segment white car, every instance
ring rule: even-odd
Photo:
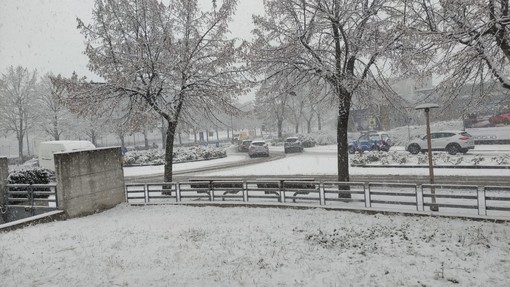
[[[251,157],[257,156],[259,155],[268,157],[269,155],[269,151],[268,144],[263,140],[256,140],[252,141],[248,149],[248,155]]]
[[[475,145],[474,142],[474,138],[468,133],[464,131],[441,131],[437,132],[431,132],[431,146],[433,151],[447,151],[449,154],[454,155],[460,152],[465,154],[469,149],[474,149]],[[406,150],[412,154],[416,154],[427,151],[427,137],[426,135],[411,142],[406,146]]]

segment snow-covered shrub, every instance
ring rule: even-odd
[[[405,154],[392,152],[387,155],[390,156],[392,161],[397,164],[405,164],[408,162],[407,155],[408,154]]]
[[[369,162],[376,162],[380,161],[381,155],[381,153],[377,153],[373,152],[371,153],[367,153],[366,156],[366,160]]]
[[[47,169],[41,168],[32,168],[30,169],[25,169],[15,170],[9,173],[7,180],[8,184],[47,184],[55,179],[55,173]]]
[[[138,151],[128,151],[125,156],[124,161],[126,166],[135,165],[139,165],[158,164],[164,163],[164,151],[156,149],[150,149],[152,150]]]
[[[272,146],[282,146],[284,145],[284,141],[283,140],[276,138],[274,138],[270,140],[269,143]]]
[[[428,162],[428,156],[425,154],[420,154],[416,156],[418,157],[417,158],[418,164],[427,164]]]
[[[380,161],[382,165],[388,165],[392,163],[392,162],[388,156],[382,156],[381,158],[380,156]]]
[[[173,153],[173,162],[176,163],[211,159],[218,158],[222,158],[227,156],[225,149],[221,148],[197,146],[193,146],[191,147],[180,147],[175,149]],[[139,165],[160,165],[165,163],[165,153],[163,150],[155,149],[140,151],[131,151],[126,153],[124,161],[126,166]]]
[[[315,131],[310,134],[314,139],[317,145],[332,145],[337,143],[336,135],[332,135],[324,131]]]
[[[47,184],[55,180],[55,173],[47,169],[37,167],[35,168],[30,168],[15,170],[11,171],[7,179],[8,184]],[[13,188],[10,190],[24,191],[28,189],[23,187],[19,187],[17,188]],[[34,195],[34,197],[39,198],[47,198],[49,195]],[[22,197],[26,197],[26,195],[12,195],[18,198]],[[42,188],[38,188],[39,191],[44,191],[50,189]]]
[[[481,161],[482,162],[484,159],[484,157],[480,155],[476,155],[470,160],[472,161],[474,165],[479,165]]]
[[[463,155],[451,155],[447,153],[436,153],[438,154],[434,154],[433,157],[434,163],[443,164],[441,165],[448,164],[458,165],[461,164],[464,160],[464,159]]]
[[[316,141],[313,135],[311,134],[300,134],[298,135],[297,135],[299,139],[303,144],[303,147],[306,148],[313,147],[316,145]]]
[[[496,157],[491,158],[491,160],[495,162],[499,165],[503,165],[510,164],[510,155],[506,154],[504,155],[500,155]]]
[[[367,162],[366,158],[360,154],[357,156],[355,156],[351,158],[351,164],[354,165],[365,165]]]

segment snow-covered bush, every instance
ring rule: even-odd
[[[372,151],[354,155],[351,158],[351,165],[358,165],[420,165],[424,166],[428,165],[428,158],[427,154],[422,154],[412,155],[408,153],[398,152],[393,151],[387,152],[377,152]],[[506,165],[510,164],[510,155],[502,155],[495,157],[488,157],[481,155],[464,155],[462,154],[452,155],[442,152],[435,152],[432,159],[434,165],[450,165],[454,166],[465,165],[478,165],[482,164],[487,165]]]
[[[496,157],[491,158],[491,160],[499,164],[500,165],[510,164],[510,155],[506,154],[504,155],[500,155]]]
[[[482,162],[484,159],[484,157],[479,155],[477,155],[470,160],[472,161],[474,165],[479,165],[481,161]]]
[[[333,135],[327,132],[323,131],[315,131],[310,134],[314,139],[317,145],[332,145],[337,143],[336,135]]]
[[[47,169],[41,168],[33,168],[29,169],[24,169],[14,170],[8,174],[7,182],[10,184],[47,184],[51,182],[51,181],[55,179],[55,173]]]
[[[6,181],[10,184],[47,184],[55,180],[55,173],[47,169],[37,167],[35,168],[25,168],[11,171]],[[24,191],[28,188],[21,187],[13,188],[10,190]],[[34,197],[39,198],[47,198],[49,195],[34,195]],[[26,195],[12,195],[18,198],[22,197],[26,197]],[[45,188],[38,188],[39,191],[50,190]]]
[[[190,147],[180,147],[175,149],[173,153],[173,162],[178,163],[192,161],[204,160],[227,157],[226,150],[222,148],[195,146]],[[142,151],[131,151],[126,153],[124,161],[126,166],[139,165],[161,165],[165,163],[165,154],[164,150],[154,149]]]
[[[304,148],[314,147],[316,145],[316,141],[313,135],[311,134],[298,134],[297,136],[302,143]]]
[[[351,158],[351,164],[354,165],[363,165],[367,164],[367,162],[366,157],[363,157],[362,154],[359,154]]]

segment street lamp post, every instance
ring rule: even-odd
[[[434,183],[434,174],[433,169],[432,152],[431,141],[430,128],[430,124],[429,113],[430,109],[439,107],[439,105],[432,103],[428,103],[420,105],[415,107],[415,110],[425,110],[426,124],[427,145],[428,157],[429,173],[430,183],[432,186]],[[430,211],[437,211],[439,210],[438,206],[436,202],[435,187],[433,186],[431,188],[431,196],[432,203],[430,207]]]

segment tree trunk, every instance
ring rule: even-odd
[[[165,131],[165,120],[162,116],[161,128],[162,144],[162,149],[166,150],[166,144],[167,140],[166,142]]]
[[[19,136],[18,139],[18,156],[21,161],[23,158],[23,141],[24,139],[22,135],[21,139]]]
[[[339,94],[341,100],[339,104],[338,110],[337,125],[337,157],[338,179],[339,182],[349,182],[349,165],[348,148],[347,133],[348,129],[349,109],[350,104],[349,101],[351,95],[344,91]],[[351,198],[351,194],[347,194],[339,192],[339,198]],[[339,187],[339,191],[343,191],[350,190],[348,186],[344,187]]]
[[[30,149],[29,138],[29,134],[27,130],[25,134],[26,136],[26,141],[27,151],[27,155],[30,156],[31,154]]]
[[[125,147],[125,141],[124,134],[123,134],[119,135],[119,137],[121,142],[121,146],[124,147]]]
[[[23,148],[24,132],[23,134],[24,129],[23,120],[21,119],[20,118],[19,125],[20,123],[18,132],[17,130],[18,149],[18,156],[21,161],[23,158]]]
[[[58,141],[59,139],[60,141],[60,134],[58,128],[58,120],[57,116],[54,116],[53,121],[53,136],[54,140]]]
[[[317,113],[317,114],[318,130],[321,131],[322,127],[322,120],[320,112]]]
[[[164,177],[164,182],[172,182],[173,166],[173,150],[174,146],[175,132],[177,124],[176,122],[168,122],[168,128],[166,134],[165,156]]]
[[[278,134],[278,138],[281,139],[283,138],[282,130],[283,120],[278,119],[277,122],[277,128]]]
[[[296,123],[295,128],[295,133],[298,134],[299,132],[299,123]]]
[[[312,130],[311,124],[312,122],[311,120],[307,120],[307,133],[310,134]]]
[[[147,130],[143,130],[142,135],[143,133],[144,139],[144,144],[146,149],[149,149],[149,145],[148,134]]]
[[[97,139],[96,134],[94,130],[91,130],[91,136],[90,134],[91,140],[91,141],[97,148]]]

